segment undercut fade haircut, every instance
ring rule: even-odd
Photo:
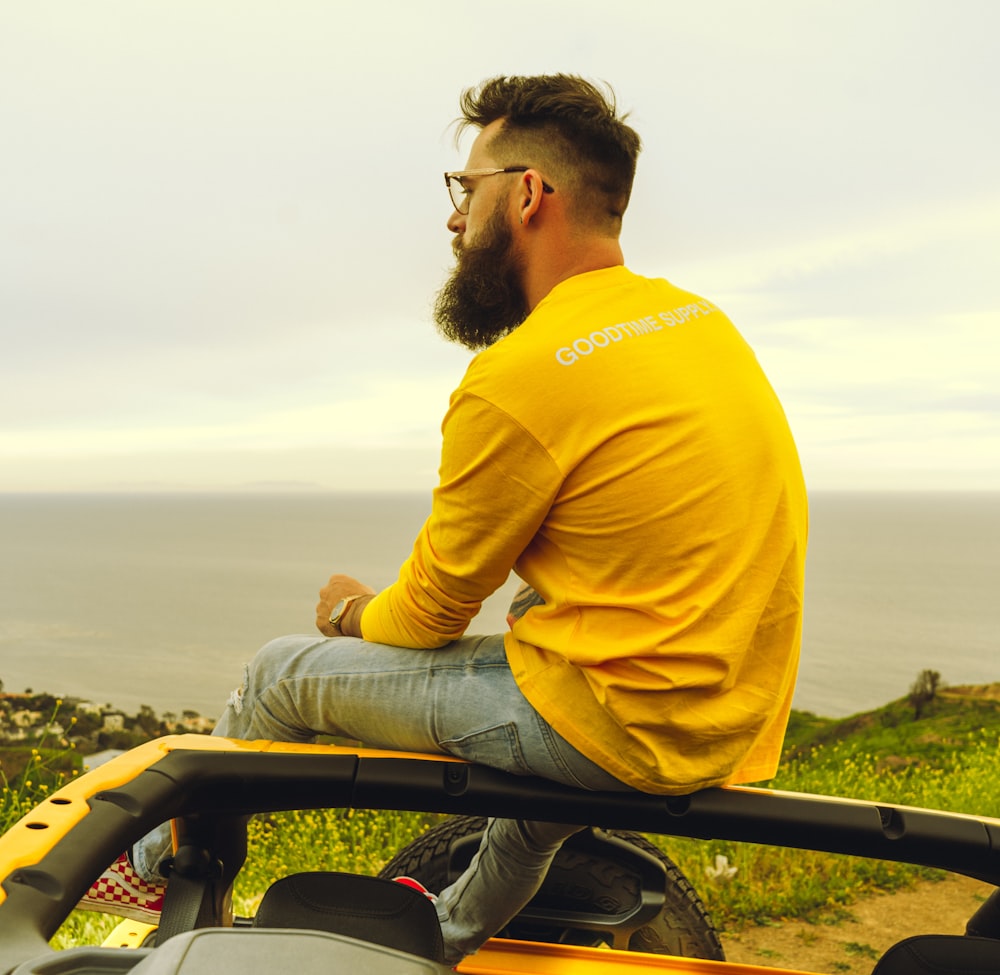
[[[457,121],[459,135],[469,127],[483,128],[500,119],[504,122],[488,146],[499,165],[527,165],[538,169],[546,180],[567,195],[569,211],[582,222],[617,232],[630,197],[641,142],[637,133],[618,114],[615,95],[609,85],[599,86],[576,75],[559,74],[538,76],[497,76],[463,92],[460,100],[461,116]]]

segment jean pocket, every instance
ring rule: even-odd
[[[517,774],[531,774],[523,755],[517,729],[515,723],[504,723],[474,732],[468,735],[439,742],[439,746],[447,753],[456,757]]]

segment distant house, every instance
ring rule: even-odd
[[[102,731],[109,732],[124,731],[126,716],[123,711],[115,710],[101,710],[101,716],[103,720]]]
[[[48,741],[52,739],[62,739],[66,733],[66,729],[61,723],[55,722],[48,723],[44,714],[40,711],[21,709],[10,713],[3,723],[6,727],[1,737],[9,742],[22,741],[29,739],[44,737]]]
[[[23,709],[11,713],[10,720],[15,727],[22,729],[27,729],[34,728],[42,724],[44,719],[42,712]]]

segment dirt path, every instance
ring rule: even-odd
[[[789,921],[773,926],[749,928],[738,934],[723,935],[723,942],[728,961],[803,970],[826,975],[870,975],[876,960],[891,945],[911,935],[932,933],[962,934],[967,920],[994,888],[969,878],[951,875],[941,882],[923,882],[912,889],[890,894],[876,894],[860,900],[849,908],[851,920],[829,919],[815,923]]]

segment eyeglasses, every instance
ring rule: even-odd
[[[446,172],[444,176],[452,204],[457,212],[464,215],[468,214],[470,205],[469,190],[464,184],[464,179],[490,176],[505,173],[525,172],[531,167],[525,166],[511,166],[503,168],[491,168],[475,169],[464,171]],[[544,193],[551,193],[555,190],[543,181],[542,185]]]

